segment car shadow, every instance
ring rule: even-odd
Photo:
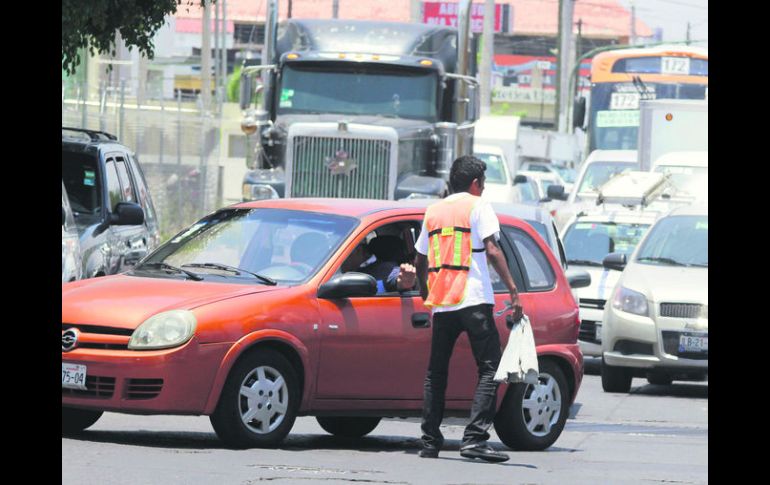
[[[682,398],[699,398],[708,399],[708,383],[701,383],[675,382],[670,385],[661,385],[649,384],[631,387],[630,394],[645,396],[660,396]]]
[[[64,438],[87,442],[186,450],[191,453],[230,449],[221,442],[214,433],[157,431],[126,431],[87,430],[62,436]],[[344,450],[368,452],[400,452],[417,456],[421,447],[420,440],[412,437],[385,435],[371,435],[360,438],[346,438],[327,435],[297,433],[288,435],[281,445],[273,449],[295,452],[325,450]],[[461,444],[460,440],[446,440],[440,453],[459,453]],[[440,455],[437,459],[486,463],[480,460],[472,460],[457,456]],[[517,453],[496,442],[489,442],[494,449],[506,453]],[[506,462],[499,465],[522,467],[536,469],[535,465]],[[577,450],[555,447],[551,447],[543,452],[572,452]]]

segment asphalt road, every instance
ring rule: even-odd
[[[384,419],[373,433],[359,440],[344,440],[327,435],[312,417],[299,418],[283,446],[274,450],[231,450],[223,448],[213,431],[207,417],[135,416],[107,413],[93,426],[78,436],[62,438],[62,484],[163,484],[210,484],[214,485],[270,483],[281,484],[486,484],[652,484],[657,483],[708,484],[708,383],[675,382],[672,386],[652,386],[643,379],[634,379],[631,394],[609,394],[602,391],[599,375],[587,374],[564,431],[555,445],[543,452],[509,452],[511,459],[503,464],[489,464],[461,458],[459,449],[464,423],[462,419],[445,419],[446,448],[436,460],[418,458],[419,419]],[[493,432],[491,443],[496,449],[505,449]]]

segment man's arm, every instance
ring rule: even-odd
[[[494,235],[488,237],[483,240],[487,256],[489,260],[507,288],[511,297],[511,304],[513,308],[513,316],[514,320],[519,320],[523,314],[523,309],[520,302],[518,292],[509,270],[505,256],[498,246]]]
[[[420,291],[420,295],[424,302],[427,299],[428,295],[427,281],[428,277],[428,265],[427,256],[422,254],[418,252],[415,258],[415,265],[416,273]]]

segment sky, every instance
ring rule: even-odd
[[[636,15],[648,25],[653,30],[658,27],[663,29],[662,41],[675,41],[686,40],[687,21],[691,23],[690,39],[695,40],[705,40],[705,42],[696,44],[708,48],[708,0],[619,0],[620,4],[629,9],[632,4],[636,6]]]

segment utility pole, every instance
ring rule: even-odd
[[[332,17],[333,19],[337,19],[338,17],[338,10],[339,4],[338,0],[333,0],[332,5]]]
[[[491,110],[491,75],[494,51],[494,31],[495,9],[494,0],[485,0],[483,31],[482,37],[483,41],[483,47],[481,57],[479,76],[481,105],[480,110],[481,115],[488,115]]]
[[[559,41],[557,71],[556,112],[557,127],[559,132],[563,133],[567,132],[567,118],[568,104],[570,96],[570,91],[568,87],[573,57],[571,54],[574,6],[574,0],[559,0],[560,11],[559,22]]]
[[[636,45],[636,23],[635,6],[632,0],[630,5],[631,13],[631,17],[630,34],[629,45]]]
[[[419,0],[410,0],[410,18],[411,22],[416,23],[422,23],[421,12],[422,2]]]
[[[202,27],[201,67],[201,89],[200,93],[203,113],[209,111],[211,103],[211,35],[210,29],[211,25],[211,16],[209,0],[204,0],[203,8]]]
[[[227,67],[228,63],[227,46],[227,27],[226,14],[227,4],[226,0],[221,0],[222,4],[222,39],[221,43],[222,47],[222,56],[220,65],[221,71],[220,80],[221,78],[222,102],[227,101]]]
[[[690,45],[691,39],[691,25],[689,21],[687,22],[686,37],[686,44],[689,45]]]
[[[221,2],[217,1],[214,5],[214,12],[215,16],[214,27],[214,91],[216,104],[219,104],[220,100],[220,86],[221,82],[220,75],[220,65],[221,61],[220,40],[219,30],[220,24],[220,12]]]
[[[288,7],[287,14],[287,18],[290,19],[292,18],[292,0],[288,0]]]

